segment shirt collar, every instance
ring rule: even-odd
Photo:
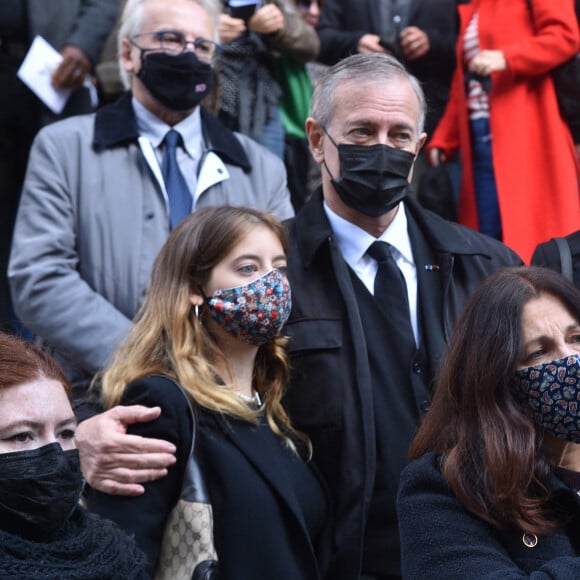
[[[151,143],[156,148],[160,147],[168,131],[172,128],[179,132],[182,137],[185,149],[190,157],[197,159],[201,158],[203,144],[200,111],[199,106],[187,117],[172,127],[167,124],[147,109],[133,96],[132,102],[138,129],[140,135],[146,137]]]
[[[126,92],[114,103],[102,107],[95,113],[93,143],[96,150],[125,146],[129,143],[137,141],[140,135],[135,116],[135,110],[132,104],[132,96],[130,92]],[[247,174],[253,170],[245,149],[248,145],[242,136],[238,136],[228,129],[216,118],[202,107],[199,107],[200,112],[203,143],[226,164],[238,166]]]
[[[400,202],[399,208],[392,222],[379,238],[380,241],[384,241],[388,243],[396,249],[406,261],[412,264],[414,263],[410,239],[408,231],[408,225],[405,204]]]
[[[323,201],[324,210],[344,259],[350,265],[354,267],[363,259],[370,245],[377,240],[366,231],[338,215]],[[378,239],[389,243],[397,250],[406,261],[413,264],[413,256],[407,226],[407,218],[404,203],[401,202],[393,220]]]

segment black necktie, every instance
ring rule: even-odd
[[[397,328],[405,338],[414,341],[410,318],[409,304],[406,283],[402,273],[391,254],[391,247],[387,242],[376,241],[367,249],[367,254],[377,261],[378,267],[374,285],[374,296],[379,306],[390,321],[393,328]]]
[[[169,204],[170,226],[173,231],[176,225],[191,213],[192,201],[191,194],[188,188],[185,180],[178,166],[176,155],[176,147],[182,143],[181,135],[172,128],[166,135],[164,140],[165,148],[161,169],[168,197]]]

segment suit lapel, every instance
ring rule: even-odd
[[[225,431],[226,437],[245,455],[248,460],[260,474],[271,486],[279,497],[288,507],[303,531],[305,538],[309,537],[300,507],[286,473],[283,463],[277,450],[273,449],[268,437],[256,437],[252,429],[234,429],[230,426],[226,426],[222,423],[219,427]]]
[[[417,278],[419,301],[419,310],[422,338],[428,354],[432,374],[438,366],[440,357],[445,347],[443,320],[443,306],[442,279],[444,268],[437,261],[437,256],[429,246],[410,212],[407,212],[409,237],[412,241],[412,247],[417,273]]]

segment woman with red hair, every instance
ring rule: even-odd
[[[37,580],[48,578],[98,580],[121,578],[137,580],[145,578],[145,557],[124,533],[110,522],[88,513],[78,503],[83,484],[78,452],[75,448],[74,436],[77,423],[70,404],[71,389],[61,369],[52,358],[32,345],[0,332],[0,569],[2,578],[23,578]]]

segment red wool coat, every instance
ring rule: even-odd
[[[580,39],[572,0],[533,0],[533,19],[526,0],[477,0],[458,7],[461,25],[457,51],[457,65],[446,110],[427,149],[439,148],[449,157],[456,149],[461,148],[463,170],[459,210],[461,223],[476,229],[478,225],[473,182],[470,140],[464,80],[462,45],[463,34],[475,10],[479,10],[480,49],[503,50],[507,63],[507,70],[492,74],[492,87],[490,97],[490,119],[493,159],[503,231],[503,240],[528,263],[535,245],[552,237],[566,235],[580,228],[579,168],[571,135],[559,112],[550,70],[579,51]]]

